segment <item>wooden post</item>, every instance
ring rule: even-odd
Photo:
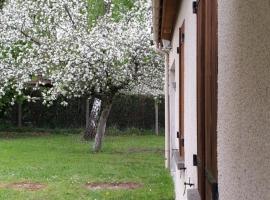
[[[158,108],[159,110],[158,105],[158,100],[155,100],[155,132],[158,137],[159,133],[159,119],[158,118],[159,112]]]
[[[21,128],[22,126],[22,102],[18,102],[18,127]]]

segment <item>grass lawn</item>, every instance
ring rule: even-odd
[[[89,144],[81,141],[79,135],[47,135],[42,136],[0,139],[0,199],[7,200],[82,200],[86,199],[97,200],[128,200],[132,199],[137,200],[174,200],[173,185],[169,173],[164,169],[163,148],[164,138],[153,136],[122,136],[106,137],[102,153],[93,154],[89,149]],[[141,184],[142,187],[134,190],[128,189],[108,190],[89,190],[84,185],[89,182],[133,182]],[[45,188],[38,190],[30,191],[26,189],[14,189],[8,185],[21,182],[41,183],[45,185]]]

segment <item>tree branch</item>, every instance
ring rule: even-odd
[[[76,25],[73,19],[69,9],[66,3],[64,6],[64,8],[68,15],[70,20],[72,23],[74,28],[76,28]]]
[[[25,20],[24,19],[22,26],[20,30],[19,30],[21,34],[25,36],[26,38],[30,38],[31,41],[40,46],[41,44],[39,41],[30,36],[28,35],[30,34],[28,34],[24,31],[23,30],[25,24]]]
[[[30,36],[25,32],[22,30],[20,30],[20,33],[24,35],[25,37],[30,39],[31,41],[40,46],[41,44],[39,41],[34,38]]]
[[[20,29],[16,27],[10,26],[9,25],[10,28],[18,31],[27,38],[31,39],[29,40],[40,46],[41,44],[41,42],[36,39],[32,37],[27,33],[24,31],[23,30],[24,22],[23,25]]]

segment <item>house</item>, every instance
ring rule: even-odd
[[[270,200],[270,194],[270,0],[152,0],[154,40],[158,50],[162,52],[166,58],[165,90],[166,114],[165,164],[171,172],[175,185],[176,200],[196,199],[207,200]]]

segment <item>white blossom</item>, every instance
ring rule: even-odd
[[[157,95],[162,93],[164,68],[162,57],[155,53],[154,49],[150,42],[151,38],[151,2],[144,0],[135,0],[133,8],[122,15],[119,21],[112,18],[112,9],[108,10],[105,15],[99,18],[94,27],[89,28],[87,1],[83,0],[63,0],[59,1],[51,0],[44,1],[40,0],[9,0],[0,12],[0,98],[5,95],[5,91],[9,88],[13,88],[17,94],[22,94],[30,81],[37,76],[41,76],[51,80],[53,87],[49,89],[42,88],[42,83],[35,86],[42,91],[43,102],[50,104],[60,96],[69,98],[84,95],[104,97],[113,96],[118,93],[136,93]],[[106,0],[105,3],[113,5],[111,1]]]

